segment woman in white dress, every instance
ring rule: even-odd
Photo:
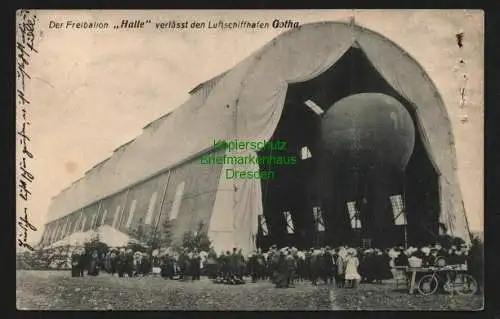
[[[346,261],[345,276],[346,286],[349,288],[356,288],[361,277],[359,273],[358,274],[359,261],[357,257],[356,256],[356,250],[352,249],[348,251],[347,259]]]

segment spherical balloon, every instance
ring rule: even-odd
[[[345,97],[334,104],[325,114],[322,119],[321,128],[322,148],[332,154],[335,161],[349,165],[349,168],[374,168],[387,167],[392,169],[403,170],[406,166],[413,151],[415,139],[415,128],[411,117],[405,106],[393,97],[378,93],[362,93]]]

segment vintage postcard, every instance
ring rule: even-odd
[[[16,63],[17,227],[16,248],[17,309],[26,310],[477,310],[483,309],[483,144],[484,13],[479,10],[207,10],[24,10],[17,11]]]

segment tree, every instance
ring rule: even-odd
[[[109,248],[106,244],[100,241],[99,234],[95,233],[95,234],[91,236],[91,238],[87,240],[84,244],[85,256],[90,257],[92,253],[92,252],[97,251],[98,255],[102,256],[107,253],[107,252]]]
[[[172,231],[173,226],[169,219],[165,219],[159,228],[158,226],[158,230],[157,228],[155,241],[157,249],[158,248],[163,247],[168,247],[172,245],[173,237]]]
[[[198,226],[197,230],[193,231],[188,231],[184,233],[182,242],[184,248],[191,250],[197,249],[199,251],[208,251],[211,246],[211,241],[208,236],[203,223],[201,221]]]
[[[163,223],[157,227],[149,225],[143,225],[141,219],[137,228],[133,229],[131,233],[132,237],[138,241],[130,241],[127,247],[137,251],[144,251],[147,249],[153,250],[162,247],[167,247],[171,245],[172,241],[172,226],[170,221],[168,220],[163,221]]]
[[[141,220],[136,228],[131,231],[131,238],[128,243],[127,247],[135,251],[139,251],[144,252],[148,248],[150,248],[153,242],[153,228],[148,225],[142,225]]]

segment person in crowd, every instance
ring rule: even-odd
[[[367,249],[361,254],[360,255],[360,259],[359,272],[361,276],[361,282],[371,283],[374,279],[374,266],[373,249]]]
[[[395,266],[400,267],[409,267],[408,256],[402,248],[399,248],[398,250],[398,254],[394,261]]]
[[[188,250],[189,249],[186,248],[182,249],[178,259],[179,269],[179,280],[185,280],[187,277],[189,261]]]
[[[90,260],[89,264],[88,275],[93,276],[97,276],[99,273],[99,263],[98,252],[94,250],[91,254]]]
[[[231,260],[231,255],[230,251],[226,251],[226,253],[220,255],[219,261],[221,265],[221,279],[228,282],[231,275],[231,264],[230,266]]]
[[[333,284],[336,271],[336,267],[333,255],[332,254],[330,247],[326,247],[324,251],[323,252],[322,259],[323,267],[323,281],[327,284]]]
[[[140,274],[143,276],[147,276],[152,270],[152,261],[150,256],[148,253],[144,252],[143,254],[142,252],[142,257],[140,265]]]
[[[430,267],[434,266],[435,261],[435,257],[431,254],[431,248],[429,247],[423,247],[419,250],[423,253],[422,260],[422,266],[425,267]]]
[[[119,277],[124,277],[124,273],[128,273],[129,264],[129,260],[128,253],[124,248],[122,248],[119,253],[118,259],[117,262],[118,273]]]
[[[296,275],[297,267],[297,263],[295,255],[297,251],[293,248],[291,249],[286,251],[285,261],[286,267],[286,281],[287,279],[286,286],[289,287],[294,287],[294,282]]]
[[[379,281],[382,280],[392,279],[393,277],[391,271],[391,258],[389,255],[389,250],[387,249],[384,251],[380,250],[378,254],[380,255],[381,264],[380,267],[380,277]]]
[[[286,255],[287,251],[286,248],[282,248],[279,252],[278,251],[274,257],[276,259],[277,259],[275,271],[275,284],[276,288],[287,288],[288,286],[288,269],[286,261]]]
[[[109,261],[110,268],[110,272],[113,277],[114,275],[114,274],[118,272],[119,254],[117,250],[113,249],[112,250],[110,254],[110,263]]]
[[[141,273],[141,265],[143,257],[143,254],[139,251],[137,251],[133,253],[133,276],[135,277],[140,275]]]
[[[230,258],[230,275],[231,279],[233,279],[238,276],[237,275],[239,263],[239,257],[237,252],[237,248],[233,248]]]
[[[151,258],[151,264],[152,274],[155,276],[160,276],[161,274],[161,269],[160,252],[158,249],[154,249],[156,250],[153,250]]]
[[[126,256],[125,271],[128,277],[133,277],[134,270],[133,259],[133,250],[129,248],[126,252]]]
[[[358,271],[359,261],[357,257],[357,253],[355,249],[350,249],[348,252],[347,256],[346,265],[345,276],[346,286],[350,288],[356,288],[361,278],[361,277]]]
[[[190,263],[191,267],[191,270],[192,280],[200,280],[201,268],[201,258],[200,254],[196,248],[195,248],[191,257]]]
[[[265,280],[266,274],[266,258],[262,252],[263,251],[259,248],[256,253],[255,258],[256,264],[255,262],[257,280]]]
[[[254,283],[257,282],[258,276],[257,256],[257,253],[255,252],[251,253],[250,253],[248,257],[248,269],[250,273],[252,282]]]
[[[104,254],[103,259],[103,265],[102,269],[104,269],[107,273],[111,273],[111,266],[110,262],[111,258],[111,252],[112,250],[110,249]]]
[[[269,280],[270,277],[269,272],[269,254],[267,251],[262,253],[262,258],[263,256],[264,263],[262,267],[263,274],[262,275],[262,279],[265,280]]]
[[[312,253],[310,259],[309,266],[309,270],[311,278],[311,281],[313,285],[317,285],[318,283],[318,279],[321,277],[323,265],[323,254],[322,250],[318,249],[315,249]]]
[[[448,256],[448,251],[445,249],[443,247],[440,243],[436,243],[434,247],[436,249],[437,253],[437,259],[444,259],[446,262],[446,260]],[[437,260],[436,260],[437,262],[439,261]]]
[[[375,249],[372,256],[373,278],[376,284],[382,284],[383,279],[389,279],[393,277],[390,271],[390,260],[389,256],[379,249]]]
[[[462,265],[466,264],[466,258],[465,251],[464,249],[455,247],[454,252],[453,250],[453,255],[449,257],[450,259],[450,263],[448,264],[457,265]]]
[[[298,251],[296,255],[297,257],[297,279],[301,281],[302,281],[306,280],[307,276],[306,260],[306,256],[304,251]]]
[[[336,283],[338,288],[343,288],[345,284],[345,273],[346,267],[347,251],[345,247],[340,247],[337,253],[337,258],[336,262],[337,266]]]
[[[214,249],[212,248],[211,247],[207,255],[207,259],[205,264],[206,272],[207,275],[209,279],[215,279],[217,276],[218,269],[217,264],[217,255]]]
[[[275,285],[280,276],[280,270],[282,266],[282,264],[280,264],[282,255],[280,251],[275,248],[271,251],[270,257],[271,259],[270,266],[270,270],[272,273],[271,278],[271,280]]]
[[[80,277],[82,277],[84,276],[84,272],[88,267],[88,259],[84,249],[83,248],[78,250],[79,251],[78,256],[78,263],[77,267],[80,272]]]
[[[238,279],[238,280],[242,281],[246,271],[246,261],[241,248],[240,248],[237,253],[236,258],[236,276]]]
[[[71,276],[74,277],[83,277],[83,268],[81,268],[81,263],[80,261],[82,258],[80,251],[77,249],[72,253],[71,258]]]
[[[207,275],[206,268],[206,264],[208,256],[208,252],[203,250],[199,252],[200,260],[200,276],[205,275]]]
[[[308,277],[304,278],[311,281],[313,280],[311,273],[311,266],[310,264],[312,255],[315,249],[311,248],[304,253],[305,257],[305,262],[306,276]]]
[[[173,252],[167,251],[163,257],[162,260],[163,260],[162,267],[162,277],[164,278],[168,278],[172,280],[175,274],[175,258]]]

